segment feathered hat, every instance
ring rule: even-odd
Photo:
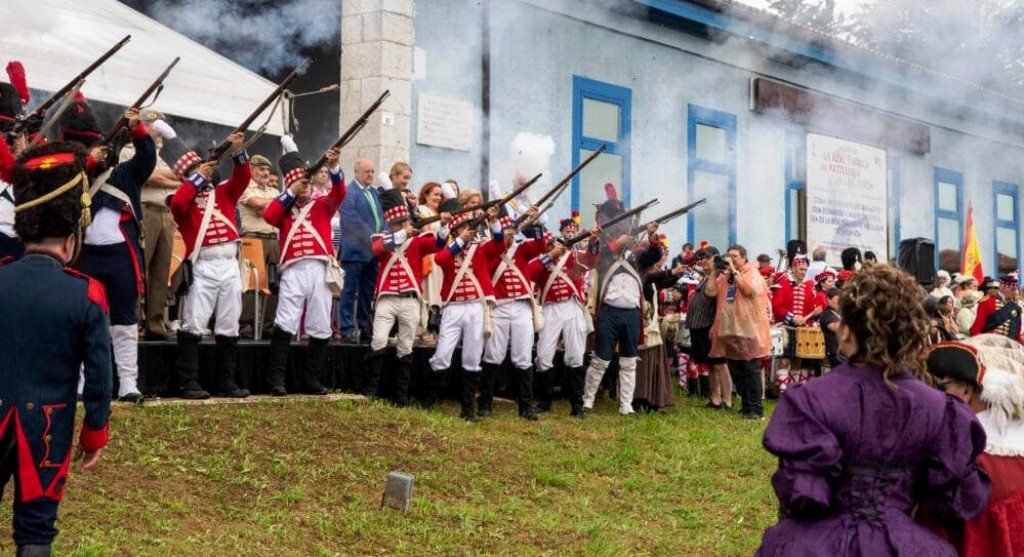
[[[791,266],[795,265],[798,261],[808,262],[806,243],[804,241],[797,239],[788,241],[787,246],[787,260]]]
[[[856,263],[862,263],[862,258],[861,251],[855,247],[850,247],[845,249],[841,253],[841,260],[844,270],[852,271],[856,270]]]
[[[604,185],[604,189],[606,196],[606,201],[598,205],[595,216],[596,221],[600,225],[625,212],[625,206],[619,198],[616,187],[613,183],[609,182]]]
[[[30,98],[24,67],[20,62],[14,61],[7,64],[6,69],[10,83],[0,83],[0,132],[6,132],[11,128],[19,115],[21,115]]]
[[[410,214],[404,196],[400,190],[392,189],[387,189],[380,195],[380,199],[385,219],[389,224],[397,224],[410,219]]]

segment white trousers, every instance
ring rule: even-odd
[[[486,341],[483,360],[490,364],[500,365],[504,360],[511,344],[511,359],[514,366],[520,370],[529,368],[531,364],[534,335],[533,313],[531,303],[527,300],[515,300],[496,307],[492,313],[492,334]]]
[[[233,254],[237,249],[237,244],[230,244],[230,250],[227,245],[205,248],[194,266],[194,280],[185,299],[182,310],[182,329],[193,335],[202,335],[211,317],[216,313],[215,334],[230,337],[237,337],[239,333],[239,320],[242,308],[241,297],[241,284],[238,260]],[[205,254],[209,250],[212,255]]]
[[[307,259],[290,263],[283,272],[280,281],[277,306],[274,325],[293,335],[297,335],[305,308],[305,330],[311,338],[320,339],[330,338],[332,332],[331,321],[332,294],[326,282],[326,262],[321,260]]]
[[[375,302],[372,330],[371,350],[376,351],[384,349],[388,343],[390,332],[395,322],[398,322],[397,351],[397,356],[401,358],[411,353],[420,322],[421,304],[419,298],[402,297],[383,295]]]
[[[634,414],[632,403],[635,389],[635,381],[637,361],[637,357],[619,357],[619,413],[623,415]],[[586,376],[584,390],[583,404],[585,409],[592,409],[596,399],[596,395],[604,375],[610,363],[595,356],[591,360]]]
[[[484,313],[480,300],[471,302],[453,303],[446,305],[443,309],[436,351],[429,361],[432,371],[442,371],[448,369],[455,349],[461,338],[462,344],[462,367],[465,371],[476,372],[480,371],[480,363],[484,345]]]
[[[138,375],[138,327],[134,325],[112,325],[110,329],[114,355],[114,359],[116,364],[119,382],[118,396],[122,397],[134,393],[138,393],[137,381]]]
[[[536,368],[538,372],[546,372],[552,368],[559,338],[563,338],[564,350],[564,362],[566,367],[571,368],[583,366],[587,334],[584,307],[573,299],[560,302],[543,304],[542,309],[545,319],[544,328],[540,330],[537,343],[537,357]]]

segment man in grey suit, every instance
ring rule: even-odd
[[[371,236],[384,230],[385,223],[377,190],[372,187],[375,165],[369,159],[359,158],[355,163],[353,180],[347,187],[347,193],[340,210],[341,237],[339,255],[340,262],[346,276],[339,303],[339,326],[343,344],[356,344],[362,339],[368,342],[371,336],[368,327],[368,314],[376,283],[378,264],[371,251]]]

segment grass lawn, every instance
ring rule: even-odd
[[[348,401],[320,402],[294,401],[194,406],[116,407],[110,444],[99,467],[83,475],[73,473],[58,521],[57,556],[205,556],[466,555],[751,556],[764,528],[774,521],[776,504],[768,481],[775,462],[759,445],[766,422],[746,422],[736,413],[704,409],[704,402],[680,398],[673,409],[635,419],[618,417],[613,404],[605,398],[585,423],[568,417],[564,401],[534,424],[516,418],[511,404],[497,404],[497,415],[473,427],[459,420],[452,402],[433,412]],[[378,509],[386,473],[397,468],[417,476],[409,515]],[[11,554],[9,498],[0,514],[2,554]]]

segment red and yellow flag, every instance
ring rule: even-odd
[[[977,280],[979,284],[983,281],[984,275],[982,265],[981,252],[974,224],[973,215],[973,206],[969,206],[967,214],[964,243],[963,242],[961,274],[972,276]]]

